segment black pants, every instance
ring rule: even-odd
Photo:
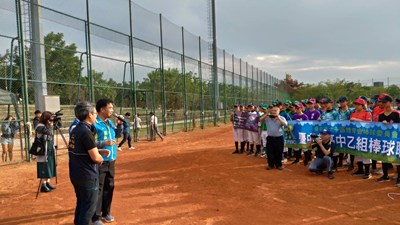
[[[77,180],[71,179],[71,183],[72,183],[75,191],[76,197],[76,205],[74,223],[76,225],[88,225],[92,217],[95,212],[97,204],[99,187],[99,182],[97,178],[94,179],[84,180]]]
[[[267,148],[268,162],[268,166],[271,167],[275,167],[277,168],[282,166],[282,155],[284,147],[284,141],[283,136],[277,137],[268,136],[267,139]]]
[[[126,132],[123,132],[123,140],[119,143],[118,147],[121,147],[127,140],[128,142],[129,149],[131,147],[131,143],[132,139],[130,133]]]
[[[99,186],[98,199],[97,206],[95,214],[92,219],[92,221],[100,220],[100,216],[106,217],[109,213],[110,214],[111,205],[113,196],[114,186],[115,165],[115,161],[104,161],[102,165],[100,166],[99,167]]]

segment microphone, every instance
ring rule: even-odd
[[[122,117],[115,113],[113,113],[114,117],[115,117],[119,120],[124,121],[124,119]]]

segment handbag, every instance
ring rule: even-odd
[[[45,141],[40,139],[36,137],[30,149],[29,150],[29,154],[31,154],[37,156],[41,156],[45,155],[46,145]]]

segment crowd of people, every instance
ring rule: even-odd
[[[339,168],[347,166],[347,171],[354,176],[360,176],[364,179],[371,179],[373,174],[381,176],[375,181],[380,182],[391,181],[387,171],[394,168],[390,162],[381,161],[381,169],[377,168],[377,161],[367,158],[360,157],[349,154],[335,152],[336,145],[331,135],[331,131],[325,129],[318,135],[312,135],[307,144],[307,149],[288,148],[284,146],[284,129],[287,125],[287,121],[306,121],[310,120],[319,121],[356,121],[390,123],[400,123],[400,99],[395,99],[387,93],[382,93],[368,98],[364,96],[360,96],[352,101],[345,96],[341,96],[336,102],[330,98],[322,98],[318,100],[314,98],[310,98],[299,101],[293,101],[287,100],[283,103],[277,99],[270,104],[261,104],[257,106],[251,103],[247,105],[241,104],[234,105],[234,111],[231,115],[231,121],[233,125],[233,129],[235,145],[235,150],[232,154],[243,154],[263,157],[268,159],[266,169],[270,170],[275,168],[282,171],[284,168],[283,164],[287,164],[289,160],[293,164],[298,164],[302,161],[304,166],[308,166],[309,171],[321,174],[326,170],[329,179],[334,179],[334,173]],[[238,125],[243,112],[259,118],[258,131],[244,129]],[[400,165],[396,165],[397,173],[398,174],[395,186],[400,187]],[[392,107],[395,102],[396,108]],[[348,105],[353,105],[352,109]],[[315,149],[314,154],[311,150]],[[263,148],[261,152],[261,145]]]

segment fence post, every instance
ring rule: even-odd
[[[212,44],[213,54],[213,69],[214,95],[214,99],[213,97],[214,103],[214,107],[213,105],[214,111],[214,126],[218,125],[217,124],[218,116],[218,109],[219,95],[218,76],[217,56],[217,47],[216,30],[216,26],[215,7],[215,0],[211,0],[212,2],[212,22],[213,40]]]
[[[164,70],[163,51],[163,41],[162,22],[162,14],[159,14],[160,36],[160,62],[161,88],[161,93],[162,107],[161,105],[162,111],[162,116],[163,130],[163,134],[166,135],[166,107],[165,103],[166,103],[165,83]]]
[[[184,131],[186,131],[188,130],[187,126],[188,120],[188,116],[187,101],[186,84],[186,80],[185,61],[185,51],[184,32],[184,28],[183,25],[181,29],[182,31],[182,62],[181,60],[182,68],[183,87],[182,93],[183,101],[184,125]]]
[[[90,25],[89,6],[89,0],[86,0],[86,13],[87,19],[86,23],[87,27],[86,32],[87,30],[86,37],[86,52],[88,53],[87,55],[88,79],[88,91],[89,97],[88,95],[89,101],[94,102],[95,100],[94,96],[93,79],[92,73],[91,50],[91,44],[90,29]]]
[[[28,115],[29,111],[28,104],[28,87],[26,74],[25,61],[25,53],[24,42],[22,22],[22,15],[21,0],[16,0],[16,17],[17,25],[18,41],[20,61],[20,74],[22,82],[22,89],[23,111],[23,120],[25,127],[24,125],[25,142],[26,160],[29,161],[30,157],[28,153],[28,149],[30,146],[30,133],[27,126],[26,125],[28,121],[29,116]]]
[[[226,115],[227,101],[228,103],[227,99],[227,95],[226,91],[227,93],[226,86],[226,73],[225,56],[225,50],[223,50],[223,75],[224,91],[224,100],[225,98],[224,103],[225,103],[224,118],[224,123],[226,123]]]
[[[200,36],[198,37],[199,43],[199,63],[198,61],[199,66],[199,70],[200,88],[200,125],[201,129],[204,129],[204,115],[205,117],[204,108],[204,104],[203,87],[202,69],[202,63],[201,46],[201,38]]]

